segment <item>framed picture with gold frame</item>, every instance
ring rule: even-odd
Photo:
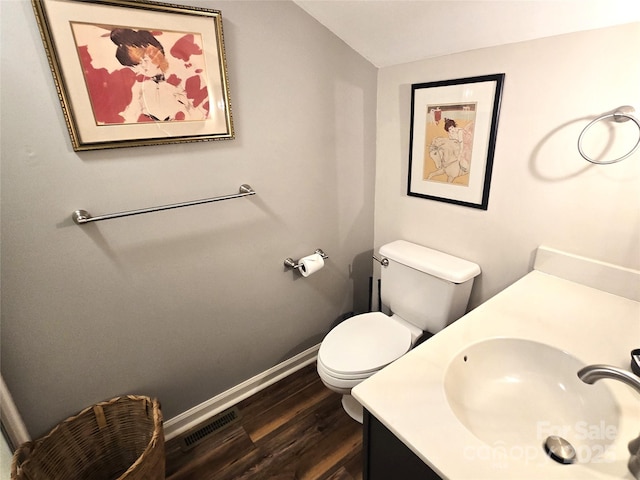
[[[416,84],[412,85],[411,125],[410,134],[408,195],[480,209],[487,210],[503,83],[505,74],[490,75]]]
[[[234,139],[221,11],[141,0],[32,0],[34,9],[71,139],[74,151],[228,139]]]

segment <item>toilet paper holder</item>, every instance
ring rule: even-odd
[[[284,266],[290,268],[294,269],[298,269],[302,266],[299,261],[295,261],[290,257],[289,257],[284,260]],[[323,250],[319,249],[316,249],[314,253],[320,255],[323,259],[327,259],[328,257],[329,256],[325,254]]]

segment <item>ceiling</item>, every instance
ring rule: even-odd
[[[470,50],[574,32],[640,21],[640,1],[636,0],[293,0],[304,10],[376,66],[383,67]]]

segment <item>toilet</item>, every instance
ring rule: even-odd
[[[362,424],[362,407],[350,394],[352,388],[409,351],[425,331],[434,334],[465,314],[474,278],[482,272],[477,264],[448,254],[403,240],[398,240],[382,246],[379,250],[383,263],[381,269],[381,301],[391,312],[390,316],[380,312],[365,313],[351,317],[339,324],[328,333],[321,343],[317,360],[317,369],[322,382],[330,389],[343,395],[342,406],[350,416]]]

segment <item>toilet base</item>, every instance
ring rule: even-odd
[[[349,416],[358,422],[362,424],[363,422],[363,406],[354,398],[350,395],[346,394],[342,396],[342,400],[341,402],[344,409]]]

